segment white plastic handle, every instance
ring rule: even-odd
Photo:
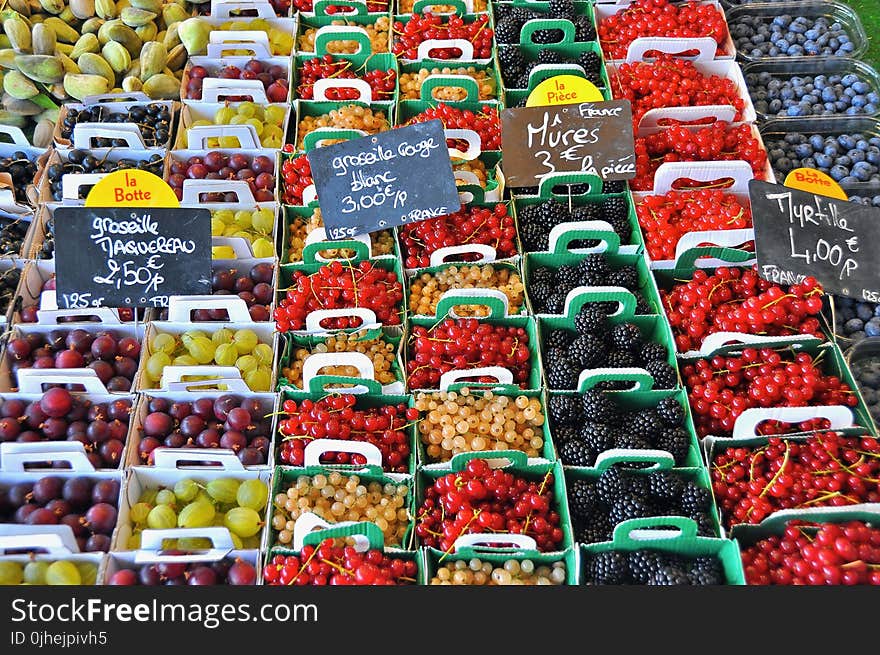
[[[581,371],[575,389],[582,389],[584,382],[593,378],[603,376],[610,373],[622,373],[628,375],[644,375],[650,377],[650,373],[646,369],[637,367],[604,368],[586,369]],[[626,391],[644,391],[648,389],[642,389],[642,383],[637,379],[632,381],[632,386]]]
[[[121,139],[126,141],[125,147],[135,150],[143,150],[148,149],[136,124],[132,123],[79,123],[73,129],[73,148],[88,149],[92,148],[91,141],[94,138]]]
[[[315,147],[325,147],[325,141],[338,139],[340,133],[355,132],[363,136],[368,136],[365,131],[358,129],[354,129],[327,127],[319,127],[308,134],[316,132],[324,137],[315,142]],[[304,203],[305,201],[305,191],[304,193]]]
[[[25,134],[19,127],[11,125],[0,124],[0,134],[5,134],[10,137],[12,144],[22,146],[31,147],[29,142]]]
[[[334,242],[327,239],[325,227],[318,227],[309,232],[304,242],[304,245],[326,242],[328,250],[334,249]],[[372,246],[370,238],[368,234],[361,234],[351,237],[347,237],[346,240],[353,241],[358,241],[364,244],[371,253]],[[348,261],[354,258],[354,256],[346,258],[341,257],[331,258],[325,258],[318,251],[315,255],[315,260],[321,262],[344,261]]]
[[[728,178],[733,179],[733,185],[723,190],[728,193],[748,193],[748,183],[754,176],[751,167],[747,162],[740,160],[725,162],[720,161],[712,162],[669,162],[661,164],[655,173],[653,194],[658,195],[663,195],[673,190],[673,186],[679,179],[688,179],[706,183]]]
[[[537,545],[535,540],[527,535],[510,533],[472,533],[459,536],[453,543],[453,550],[457,551],[462,548],[469,547],[482,546],[487,547],[491,544],[505,543],[514,545],[518,550],[528,550],[532,551],[537,550]]]
[[[459,298],[473,298],[478,300],[472,304],[479,305],[479,299],[488,298],[494,298],[503,304],[505,317],[509,314],[509,300],[506,294],[498,289],[478,288],[452,288],[444,292],[438,300],[438,304],[448,297]],[[452,306],[449,311],[449,316],[454,319],[463,318],[454,311],[456,307]],[[460,302],[459,305],[467,305],[467,302]]]
[[[212,247],[228,247],[232,249],[234,259],[247,259],[254,258],[253,251],[250,242],[243,237],[212,237]]]
[[[381,467],[382,461],[381,451],[374,444],[367,442],[323,438],[313,440],[305,446],[303,462],[305,467],[321,466],[320,456],[328,452],[342,452],[362,455],[366,460],[366,465]]]
[[[440,7],[446,6],[442,1],[438,0],[436,4],[424,6],[423,13],[430,13],[440,15],[453,15],[457,12],[454,8],[450,11],[439,11]],[[465,7],[465,13],[470,14],[475,13],[473,4],[473,0],[461,0]]]
[[[66,309],[59,309],[57,302],[57,290],[52,289],[41,292],[39,308],[37,312],[37,324],[57,326],[59,318],[66,318],[74,316],[86,316],[99,318],[101,324],[123,325],[117,310],[106,307],[90,307]]]
[[[571,316],[570,312],[571,304],[582,294],[586,292],[595,292],[633,295],[631,291],[625,287],[607,286],[587,287],[589,286],[578,286],[569,291],[565,300],[564,311],[563,316]],[[622,303],[618,301],[613,301],[618,303],[618,308],[607,316],[616,316],[624,312],[624,307]]]
[[[109,173],[67,173],[62,176],[62,201],[80,201],[79,196],[80,187],[85,186],[92,186],[96,184]]]
[[[209,310],[227,310],[230,322],[250,322],[251,318],[245,301],[238,296],[226,295],[197,295],[193,296],[169,296],[168,320],[176,322],[191,322],[190,313],[194,310],[204,309]]]
[[[134,558],[136,564],[183,561],[191,562],[202,561],[217,561],[226,556],[235,547],[228,529],[224,527],[209,527],[202,528],[145,529],[141,532],[141,549],[136,552]],[[188,553],[181,555],[161,555],[163,541],[167,539],[179,539],[181,538],[202,538],[209,539],[212,543],[212,548],[200,553]]]
[[[353,521],[348,521],[336,523],[329,523],[317,515],[311,512],[304,513],[295,521],[293,533],[293,549],[300,552],[304,546],[305,537],[309,534],[317,529],[326,529],[338,527],[344,527],[357,524]],[[355,545],[355,549],[359,552],[365,552],[370,549],[369,539],[364,535],[352,535]]]
[[[155,468],[172,470],[192,468],[200,468],[202,463],[217,463],[220,468],[211,470],[236,471],[241,471],[245,468],[235,453],[230,449],[196,448],[173,448],[159,447],[152,451]],[[196,462],[196,465],[182,466],[180,462]]]
[[[261,145],[254,126],[249,124],[240,124],[238,125],[212,125],[189,127],[186,131],[188,149],[197,150],[204,150],[208,148],[207,143],[208,138],[233,137],[238,138],[240,149],[260,149]]]
[[[489,366],[463,370],[453,370],[443,373],[440,378],[439,387],[440,391],[446,391],[453,384],[462,379],[490,376],[495,378],[499,384],[507,385],[513,383],[513,374],[509,369],[498,366]]]
[[[236,80],[208,77],[203,79],[202,94],[202,101],[209,102],[223,102],[228,96],[250,96],[255,104],[270,105],[263,84],[260,80]]]
[[[463,245],[442,247],[431,253],[429,263],[432,267],[444,264],[447,257],[462,254],[478,254],[480,258],[472,262],[467,262],[469,265],[481,263],[490,263],[496,260],[497,253],[494,248],[486,244],[467,244]]]
[[[315,184],[310,184],[303,190],[302,197],[303,206],[308,206],[313,202],[317,200],[317,193]]]
[[[704,105],[700,106],[688,107],[681,106],[652,109],[647,111],[639,121],[638,130],[662,128],[660,122],[665,119],[673,119],[686,122],[696,121],[711,118],[717,121],[734,122],[736,111],[732,105]]]
[[[71,528],[66,525],[27,525],[5,524],[0,526],[0,554],[13,550],[35,550],[44,551],[50,555],[65,555],[76,554],[80,551]]]
[[[331,79],[323,78],[315,81],[313,87],[313,96],[315,101],[326,101],[331,100],[326,96],[328,89],[355,89],[358,93],[357,101],[369,104],[372,100],[372,89],[366,80],[355,78],[348,79],[338,78]]]
[[[732,439],[758,437],[756,431],[757,426],[765,420],[774,420],[789,423],[798,423],[816,418],[824,418],[830,421],[830,430],[837,430],[853,426],[853,414],[849,407],[836,405],[832,406],[758,408],[747,409],[736,419],[733,430]]]
[[[461,159],[469,161],[476,159],[481,154],[482,150],[481,137],[476,131],[468,129],[457,129],[444,129],[446,139],[453,139],[466,141],[468,145],[467,149],[463,152],[455,148],[449,148],[449,154],[452,159]]]
[[[676,244],[675,261],[679,260],[687,251],[706,243],[722,247],[735,247],[754,240],[754,228],[743,228],[730,230],[714,230],[698,232],[690,232],[683,235]]]
[[[593,221],[577,221],[560,223],[551,228],[548,238],[548,248],[549,252],[555,252],[559,239],[565,234],[571,231],[582,230],[594,230],[614,234],[614,229],[612,225],[605,221],[595,220]],[[608,250],[608,242],[603,240],[599,239],[599,245],[589,248],[581,248],[577,249],[577,253],[599,253]]]
[[[616,460],[621,457],[634,456],[647,456],[657,461],[646,468],[639,468],[646,471],[653,470],[672,469],[675,465],[675,461],[673,455],[667,451],[656,449],[636,449],[614,448],[603,452],[598,455],[594,464],[594,468],[600,469],[602,464],[605,460],[612,459]]]
[[[303,389],[309,392],[311,380],[319,375],[321,369],[328,366],[353,366],[357,368],[359,379],[375,380],[375,372],[373,362],[366,354],[358,352],[328,352],[309,355],[303,362]],[[344,392],[354,394],[369,393],[368,389],[364,385],[351,388],[347,388]]]
[[[254,59],[270,59],[272,56],[267,33],[257,30],[244,30],[240,31],[232,30],[214,30],[210,32],[207,48],[207,57],[213,59],[220,59],[224,57],[223,53],[232,50],[241,50],[248,51]],[[262,83],[257,80],[252,80],[259,83],[262,89]]]
[[[94,473],[96,470],[86,455],[82,444],[78,442],[74,443],[60,442],[34,442],[24,443],[10,442],[2,444],[0,455],[2,462],[1,471],[6,473],[13,472],[27,472],[26,464],[48,462],[68,462],[71,468],[62,470],[65,472]]]
[[[232,12],[252,11],[256,11],[257,17],[267,19],[271,19],[276,17],[275,11],[268,2],[257,0],[211,0],[210,15],[213,18],[237,18]]]
[[[470,185],[480,185],[480,181],[478,177],[471,171],[467,170],[455,170],[454,175],[455,179],[463,182]]]
[[[474,61],[474,53],[473,44],[469,41],[465,39],[427,39],[419,44],[417,52],[417,60],[421,61],[429,58],[430,51],[437,48],[457,48],[461,50],[462,54],[458,57],[450,57],[443,61]]]
[[[243,180],[225,180],[185,179],[183,185],[181,206],[201,206],[205,204],[198,197],[203,193],[236,193],[238,203],[252,206],[256,204],[253,194],[247,181]]]
[[[306,317],[305,327],[307,332],[323,332],[327,330],[319,324],[324,320],[329,318],[348,317],[358,317],[362,319],[362,323],[359,329],[363,329],[369,327],[379,325],[378,321],[374,312],[368,308],[358,307],[353,308],[344,308],[321,310],[317,310],[309,313]]]
[[[351,41],[353,40],[344,38],[345,35],[349,35],[355,33],[361,33],[369,40],[369,33],[362,27],[355,25],[327,25],[319,27],[315,34],[313,43],[317,43],[326,34],[340,35],[339,39],[332,40]],[[355,41],[358,49],[352,54],[358,55],[361,54],[369,54],[362,51],[362,46],[359,42]],[[333,16],[343,16],[347,13],[338,12]]]
[[[249,388],[242,378],[240,370],[233,366],[228,367],[208,365],[176,366],[172,365],[164,368],[162,372],[162,379],[160,383],[160,389],[170,391],[187,391],[200,387],[215,387],[221,385],[226,386],[230,392],[250,392]],[[183,381],[185,376],[211,376],[215,379]]]
[[[17,370],[17,377],[20,393],[29,393],[38,394],[43,393],[42,384],[77,384],[82,385],[87,393],[107,395],[109,393],[105,385],[98,377],[96,371],[90,368],[64,369],[45,369],[24,368]]]
[[[627,51],[626,62],[645,61],[645,53],[652,51],[658,51],[663,53],[675,55],[682,52],[693,50],[698,50],[698,56],[689,58],[696,61],[713,61],[717,50],[717,44],[713,38],[709,37],[641,37],[632,41]]]

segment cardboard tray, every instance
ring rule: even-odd
[[[71,530],[67,526],[53,525],[32,526],[7,524],[0,526],[0,562],[15,562],[24,566],[31,562],[41,562],[52,563],[58,561],[67,561],[76,564],[93,564],[96,568],[96,585],[103,584],[108,555],[98,552],[81,552]],[[4,554],[8,551],[15,554]]]
[[[559,562],[563,563],[566,572],[564,585],[578,585],[578,551],[575,547],[568,549],[559,554],[542,553],[536,550],[514,547],[509,549],[486,546],[481,544],[465,545],[466,540],[452,552],[447,554],[435,549],[423,549],[425,564],[420,584],[429,586],[441,566],[462,561],[468,563],[478,558],[483,563],[489,562],[495,567],[503,567],[504,563],[512,560],[521,563],[526,560],[532,561],[536,569],[542,566],[550,567]]]
[[[283,145],[276,148],[270,148],[264,145],[252,125],[221,125],[213,124],[216,112],[228,104],[233,106],[239,103],[188,102],[181,111],[176,140],[174,142],[174,149],[204,150],[208,139],[213,137],[230,136],[238,138],[239,148],[246,150],[279,150]],[[293,106],[284,106],[285,116],[281,126],[282,132],[286,135],[288,131]],[[205,126],[191,127],[197,120],[206,120],[211,121],[212,125]]]
[[[275,177],[275,187],[272,191],[275,196],[272,201],[257,201],[247,181],[239,180],[227,180],[185,179],[182,188],[181,206],[214,209],[221,205],[227,207],[231,203],[221,202],[210,202],[200,199],[201,194],[222,192],[227,193],[235,193],[237,197],[236,204],[251,208],[260,205],[273,204],[277,202],[280,166],[278,156],[278,151],[261,149],[254,150],[217,148],[209,151],[216,152],[229,156],[236,154],[243,154],[252,159],[258,156],[266,156],[274,162],[274,168],[271,172]],[[185,161],[194,156],[203,157],[209,150],[176,150],[169,152],[166,158],[164,179],[167,182],[171,173],[171,164],[176,161],[180,162]]]
[[[264,106],[275,104],[289,106],[292,85],[291,74],[291,58],[268,56],[263,52],[252,57],[232,56],[227,57],[215,56],[191,56],[183,71],[181,79],[180,97],[185,105],[204,103],[223,103],[229,97],[249,97],[252,102]],[[266,66],[279,66],[287,70],[289,85],[286,101],[278,103],[271,103],[266,94],[266,88],[260,80],[227,79],[219,77],[220,71],[227,66],[242,68],[250,61],[258,61]],[[202,98],[189,98],[187,89],[190,79],[190,72],[194,66],[203,66],[209,73],[203,80]],[[212,35],[224,34],[215,30]],[[247,32],[247,34],[258,34],[258,32]],[[256,47],[263,47],[258,44],[252,44]]]
[[[16,153],[23,153],[27,159],[37,164],[37,172],[34,179],[34,186],[38,185],[39,181],[43,174],[50,153],[45,149],[33,147],[20,129],[10,125],[0,125],[0,158],[10,157]],[[38,203],[36,197],[36,189],[29,186],[25,191],[27,202],[23,203],[17,200],[13,190],[8,188],[0,189],[0,215],[13,216],[28,216],[32,214]]]
[[[170,136],[167,142],[154,146],[146,147],[141,130],[133,123],[108,123],[96,131],[86,130],[78,125],[74,129],[70,139],[62,137],[61,125],[72,109],[79,111],[87,107],[93,108],[97,105],[105,109],[105,116],[126,113],[133,107],[157,104],[167,108],[171,113],[170,135],[173,135],[177,126],[180,103],[173,101],[152,100],[141,92],[120,94],[109,94],[87,98],[88,103],[70,103],[62,105],[55,126],[53,137],[55,148],[60,150],[74,148],[87,149],[97,157],[97,153],[106,153],[110,148],[90,148],[91,137],[118,138],[126,138],[129,144],[128,148],[134,150],[164,151],[171,147],[172,140]],[[84,139],[80,145],[76,145],[75,138]]]
[[[327,13],[327,9],[334,4],[328,0],[315,0],[312,12],[299,12],[300,16],[296,41],[296,53],[306,55],[314,52],[314,47],[310,50],[300,46],[308,29],[315,29],[315,40],[319,35],[332,34],[338,30],[334,28],[353,28],[359,32],[366,33],[365,27],[375,26],[380,17],[389,17],[389,29],[384,49],[377,54],[390,51],[391,31],[393,21],[387,11],[379,13],[373,12],[368,14],[367,3],[362,1],[351,2],[348,6],[352,7],[352,11],[347,12]]]
[[[430,73],[424,80],[421,85],[418,98],[399,98],[399,103],[407,103],[416,101],[433,102],[444,102],[452,106],[462,102],[496,102],[501,104],[504,96],[500,75],[497,66],[490,64],[477,64],[465,62],[426,59],[421,61],[402,64],[399,72],[401,76],[405,74],[417,74],[424,69],[430,71],[436,69],[452,69],[449,73]],[[494,89],[490,97],[480,99],[479,94],[480,89],[477,81],[466,72],[469,68],[485,73]],[[457,88],[465,92],[466,96],[463,100],[448,100],[435,97],[434,92],[448,88]]]
[[[242,237],[222,237],[212,236],[212,255],[215,263],[219,261],[234,263],[241,259],[255,259],[251,241]],[[279,229],[278,213],[280,205],[276,202],[250,202],[222,203],[213,203],[209,206],[212,212],[226,210],[238,211],[243,210],[252,211],[259,208],[265,208],[270,209],[275,217],[272,234],[265,237],[275,244],[278,237]],[[197,208],[203,206],[191,195],[180,204]],[[242,189],[236,186],[236,190],[247,195]],[[218,254],[223,256],[217,258]]]

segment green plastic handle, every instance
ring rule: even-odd
[[[501,468],[506,468],[510,466],[519,467],[525,467],[528,463],[528,457],[524,452],[516,450],[510,450],[506,451],[484,451],[465,453],[459,453],[453,456],[449,463],[452,471],[459,472],[464,470],[468,462],[473,459],[506,459],[509,463]]]
[[[370,250],[364,242],[352,240],[341,240],[337,241],[321,241],[308,244],[304,246],[302,254],[303,262],[307,264],[316,263],[325,263],[318,261],[317,256],[320,252],[328,250],[349,249],[354,251],[354,256],[350,258],[339,259],[342,261],[363,261],[370,258]]]
[[[362,16],[368,13],[366,2],[363,0],[348,0],[345,2],[334,0],[316,0],[313,4],[313,11],[316,17],[332,17],[339,18],[340,16],[345,17],[357,15]],[[350,12],[329,14],[326,10],[331,6],[344,6],[353,8],[356,11]]]
[[[480,383],[472,383],[462,382],[449,385],[447,392],[458,392],[467,387],[472,393],[476,389],[481,389],[487,391],[491,391],[496,394],[518,394],[523,391],[519,386],[511,384],[491,384],[487,387]]]
[[[570,45],[575,43],[575,27],[573,23],[566,19],[533,19],[527,21],[523,26],[520,35],[520,45],[542,45],[535,43],[532,39],[533,35],[536,31],[554,29],[563,31],[563,40],[550,44],[556,46],[563,44]]]
[[[679,543],[683,541],[690,541],[697,538],[698,527],[695,521],[686,517],[676,516],[663,516],[658,517],[631,519],[623,522],[614,527],[612,542],[617,546],[638,549],[648,545]],[[677,528],[681,533],[671,536],[658,536],[647,539],[632,538],[631,534],[636,531],[665,528]]]
[[[633,372],[609,370],[588,374],[583,380],[578,391],[582,393],[591,389],[601,382],[608,381],[612,381],[631,382],[639,384],[638,391],[649,391],[653,389],[654,379],[647,371],[641,372]]]
[[[353,30],[351,31],[342,31],[329,33],[325,32],[318,33],[315,40],[315,54],[319,57],[328,54],[327,47],[328,44],[335,41],[357,41],[361,49],[356,54],[360,56],[372,54],[372,48],[368,34],[359,31]],[[340,55],[333,55],[337,57]]]
[[[548,79],[561,75],[569,75],[586,79],[586,75],[582,68],[575,68],[573,64],[571,69],[565,68],[549,69],[534,69],[530,72],[527,90],[531,93],[541,83]]]
[[[506,315],[503,303],[498,298],[477,296],[464,296],[451,295],[442,297],[439,301],[436,308],[436,317],[446,317],[454,307],[462,305],[477,305],[486,307],[490,310],[489,319],[504,318]]]
[[[303,544],[306,545],[316,546],[326,539],[344,538],[359,535],[365,536],[368,540],[370,549],[384,549],[384,536],[382,531],[377,524],[365,521],[352,525],[314,530],[303,537]]]
[[[363,138],[364,135],[354,130],[350,130],[333,128],[320,128],[309,133],[303,139],[303,149],[308,152],[317,147],[320,142],[325,140],[332,139],[353,140]]]
[[[589,184],[589,189],[585,196],[601,196],[603,189],[603,181],[598,176],[585,173],[574,173],[552,173],[543,176],[539,183],[539,196],[543,199],[568,199],[568,195],[554,194],[553,188],[559,185],[572,185]]]
[[[330,384],[354,384],[367,387],[368,394],[375,395],[381,394],[382,390],[381,385],[378,381],[354,377],[335,375],[317,375],[309,381],[309,387],[308,392],[316,394],[321,394],[337,392],[340,393],[346,393],[346,388],[336,389],[326,389],[325,387]]]
[[[567,315],[569,319],[573,319],[587,303],[602,302],[619,302],[623,307],[622,313],[615,315],[615,318],[620,318],[624,320],[630,320],[635,314],[637,303],[636,297],[631,293],[623,289],[612,291],[601,291],[596,289],[584,288],[571,301]]]
[[[417,0],[413,6],[412,13],[420,14],[424,12],[425,10],[435,6],[452,6],[455,10],[455,14],[459,16],[465,16],[467,13],[467,9],[464,3],[460,0]]]
[[[620,243],[620,236],[613,229],[609,230],[589,229],[565,229],[556,242],[553,252],[558,255],[569,254],[571,241],[580,240],[596,240],[608,244],[604,254],[615,254],[619,251]]]
[[[734,264],[745,262],[755,257],[754,253],[750,253],[739,249],[725,247],[711,246],[702,246],[689,249],[683,253],[675,264],[675,272],[686,271],[693,273],[697,266],[697,260],[703,257],[711,257]]]
[[[444,74],[428,75],[421,87],[420,96],[422,101],[431,102],[438,102],[438,98],[434,98],[433,93],[436,89],[446,87],[453,87],[463,89],[466,93],[466,98],[462,101],[443,100],[443,102],[450,105],[454,105],[460,102],[479,102],[479,87],[476,81],[468,75],[455,76]]]
[[[474,184],[467,184],[463,185],[457,185],[457,189],[460,194],[466,192],[472,194],[472,201],[468,204],[485,204],[485,191],[481,186]]]
[[[643,463],[649,463],[655,465],[649,469],[653,471],[662,470],[671,470],[675,465],[675,460],[669,453],[653,451],[637,451],[631,450],[627,451],[616,449],[602,453],[598,456],[594,467],[599,471],[605,471],[618,464]]]

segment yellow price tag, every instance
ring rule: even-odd
[[[549,78],[537,85],[527,98],[526,107],[532,107],[558,105],[573,104],[584,102],[602,102],[604,98],[600,90],[591,82],[581,77],[574,75],[565,74]]]
[[[809,168],[799,168],[790,172],[786,177],[784,185],[788,187],[819,195],[846,201],[848,197],[846,193],[835,180],[826,174],[818,170]]]
[[[150,172],[136,169],[124,169],[109,174],[100,180],[89,193],[85,202],[86,207],[148,207],[175,208],[181,206],[173,190],[164,180]]]

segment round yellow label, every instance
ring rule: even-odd
[[[818,170],[809,168],[799,168],[790,172],[786,177],[784,185],[788,187],[819,195],[846,201],[848,197],[846,193],[835,180],[826,174]]]
[[[134,169],[126,169],[111,173],[99,181],[88,194],[85,203],[86,207],[148,207],[175,208],[181,206],[172,188],[159,177],[150,172]]]
[[[549,78],[540,83],[529,95],[526,102],[527,107],[573,104],[584,102],[596,102],[605,101],[602,93],[592,82],[575,75],[565,74]]]

